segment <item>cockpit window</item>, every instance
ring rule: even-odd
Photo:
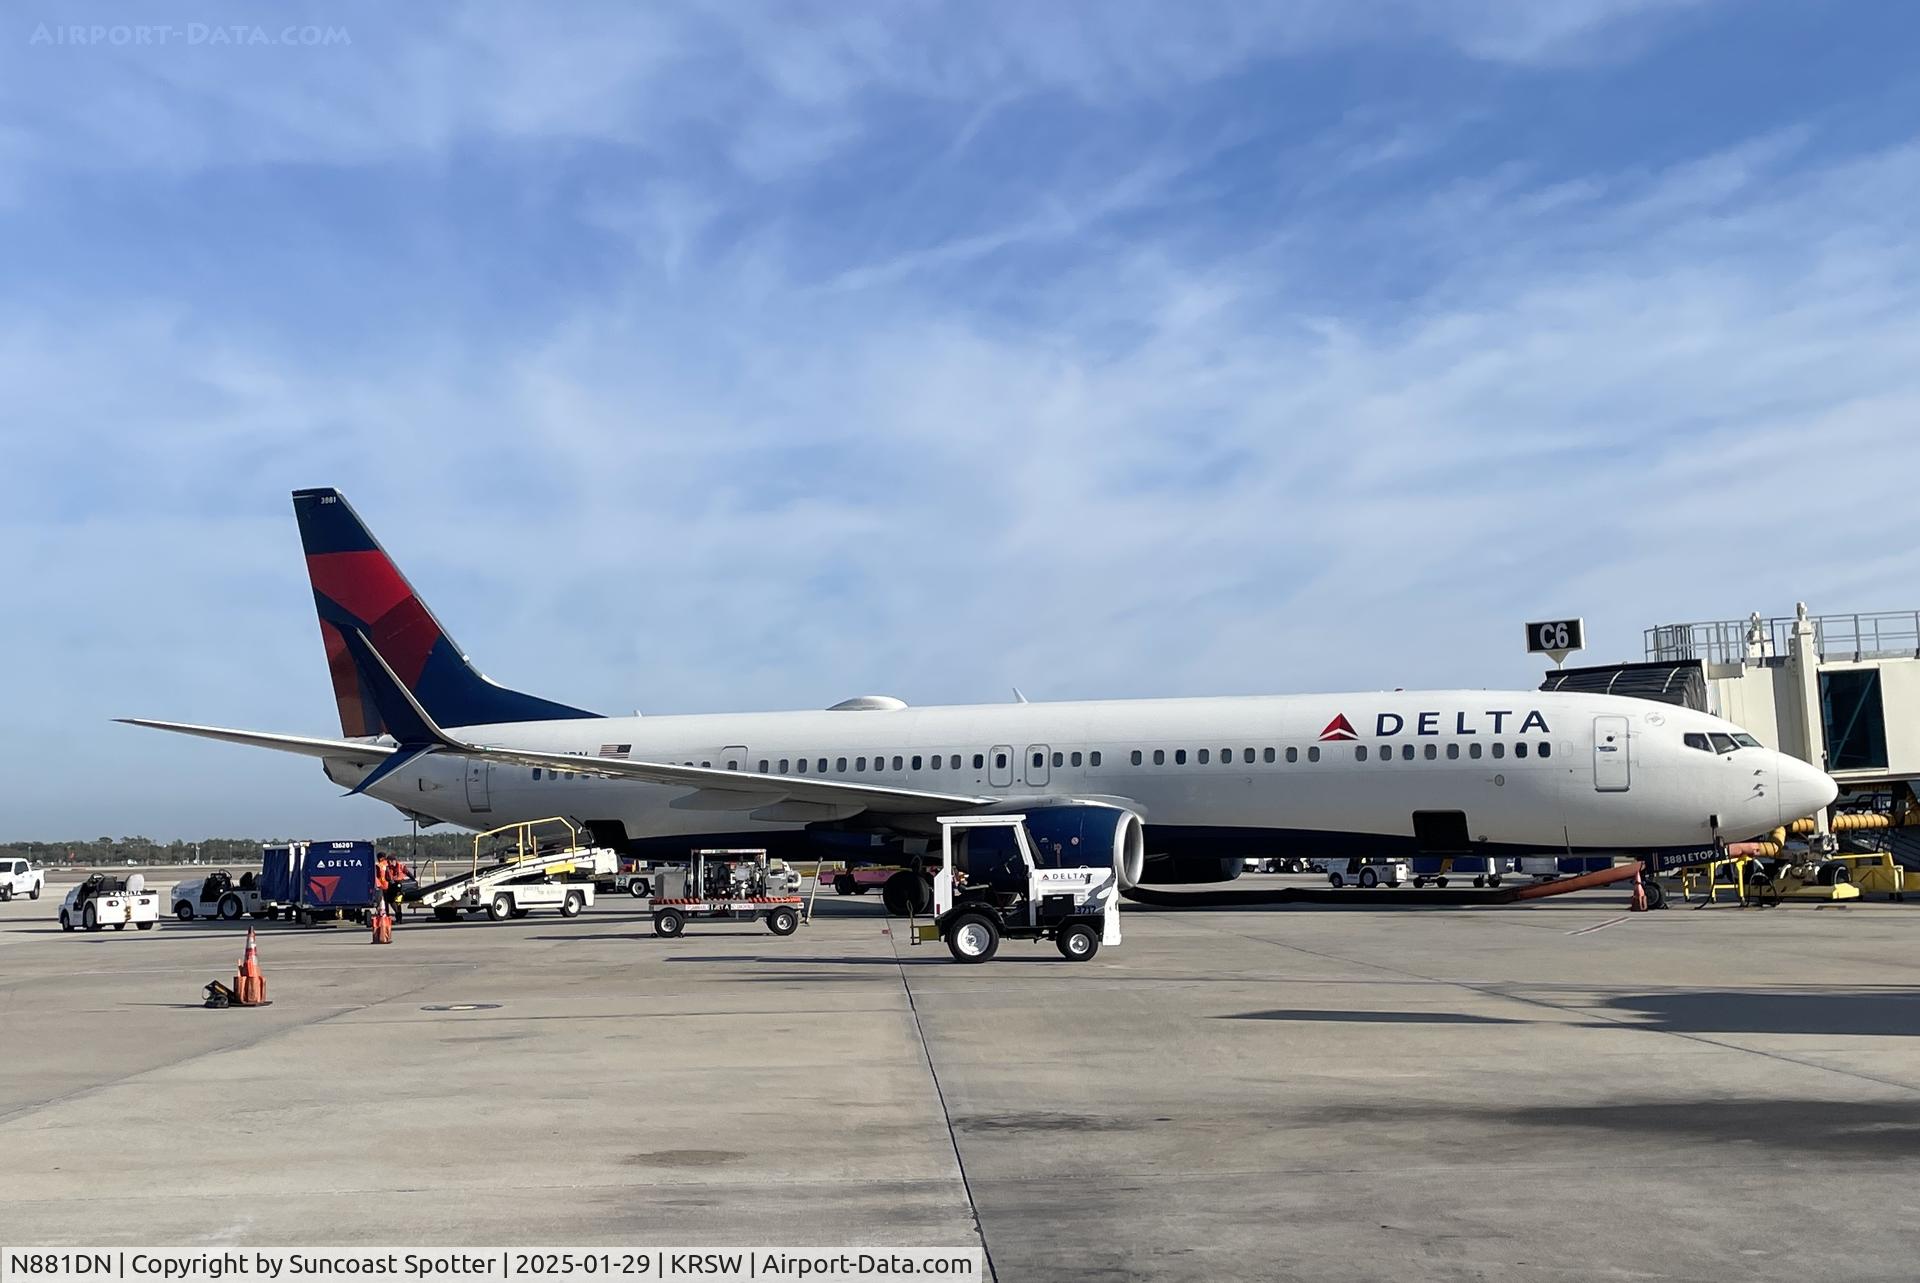
[[[1745,733],[1735,733],[1732,737],[1741,748],[1759,748],[1764,746],[1755,737]]]
[[[1712,748],[1707,735],[1703,733],[1688,733],[1683,737],[1686,747],[1697,750],[1711,752]]]
[[[1739,746],[1731,735],[1720,733],[1712,733],[1710,737],[1715,752],[1724,754],[1736,751]]]

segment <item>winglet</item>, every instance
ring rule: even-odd
[[[1014,698],[1014,702],[1021,704],[1031,703],[1016,685],[1012,690]]]

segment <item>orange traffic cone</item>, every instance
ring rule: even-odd
[[[383,907],[376,910],[375,914],[371,919],[371,942],[377,944],[389,944],[392,940],[393,920]]]
[[[1648,899],[1644,879],[1643,870],[1636,870],[1630,904],[1630,912],[1643,912],[1648,911]]]
[[[236,975],[234,988],[243,1006],[265,1005],[267,1000],[264,978],[259,965],[257,954],[257,938],[255,929],[249,928],[244,952]]]

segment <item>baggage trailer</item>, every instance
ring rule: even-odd
[[[556,908],[564,917],[575,917],[594,902],[595,880],[619,868],[619,856],[609,848],[582,846],[578,828],[564,817],[551,817],[503,826],[475,835],[469,871],[409,891],[403,902],[428,907],[439,922],[457,921],[462,914],[485,913],[493,921],[524,917],[536,908]],[[514,840],[511,850],[481,853],[484,839],[510,834]],[[562,881],[568,874],[585,874],[585,880]],[[553,835],[545,840],[535,831],[544,828]]]
[[[374,885],[376,851],[371,841],[317,841],[306,843],[295,880],[293,916],[303,926],[325,921],[347,921],[366,924],[379,897]]]
[[[782,937],[792,935],[801,923],[802,897],[796,894],[798,878],[782,862],[769,860],[765,849],[693,850],[688,866],[656,869],[653,896],[649,901],[655,934],[667,938],[680,936],[689,921],[763,922],[771,932]]]
[[[941,817],[944,862],[933,878],[933,922],[916,925],[910,940],[915,944],[943,939],[956,962],[983,963],[994,957],[1002,939],[1052,940],[1065,959],[1086,962],[1104,945],[1120,944],[1120,868],[1138,842],[1140,820],[1133,813],[1101,804],[1051,806],[1032,817],[1021,813]]]

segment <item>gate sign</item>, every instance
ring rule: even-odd
[[[1535,622],[1526,625],[1528,637],[1528,652],[1535,653],[1570,652],[1584,648],[1584,624],[1582,619]]]
[[[1526,625],[1528,653],[1547,653],[1558,665],[1570,653],[1584,648],[1584,620],[1577,618],[1569,620],[1531,622]]]

